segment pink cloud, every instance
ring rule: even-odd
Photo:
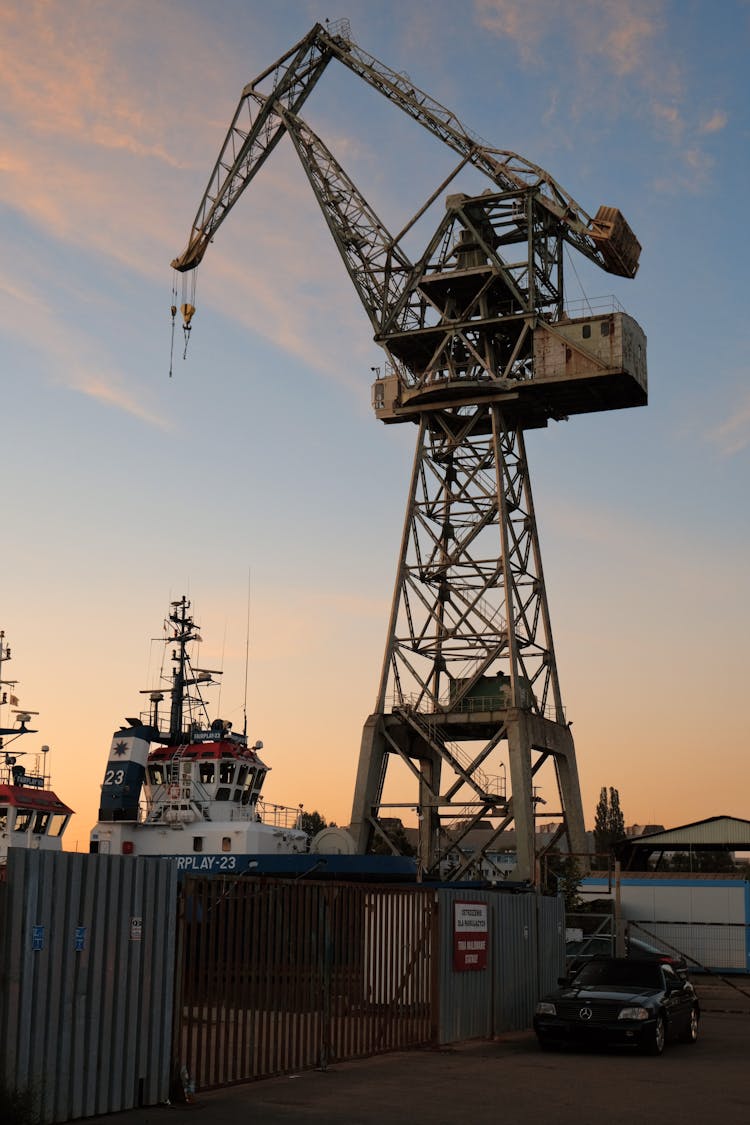
[[[728,115],[723,111],[719,110],[715,110],[711,116],[701,124],[701,131],[705,133],[711,133],[718,132],[724,129],[728,122]]]
[[[750,447],[750,393],[746,393],[737,403],[729,416],[724,421],[709,432],[709,438],[713,445],[725,456],[733,456]]]

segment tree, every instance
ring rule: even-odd
[[[416,850],[407,838],[402,822],[397,818],[386,818],[380,824],[393,847],[388,844],[378,832],[374,836],[370,850],[372,855],[390,855],[395,854],[412,857],[416,855]]]
[[[566,913],[575,913],[581,909],[582,901],[579,894],[582,877],[581,867],[576,857],[571,855],[563,856],[555,852],[547,852],[544,857],[547,862],[543,867],[544,877],[544,891],[548,893],[563,894]]]
[[[620,806],[619,793],[616,788],[610,787],[608,792],[606,787],[602,787],[596,809],[594,829],[595,843],[595,850],[597,854],[611,854],[615,844],[626,837],[624,817]]]
[[[324,828],[328,826],[326,819],[316,810],[309,812],[304,811],[300,813],[299,822],[299,828],[307,833],[311,838]]]

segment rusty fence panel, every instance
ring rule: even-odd
[[[436,913],[434,893],[420,888],[397,888],[347,884],[191,877],[185,881],[181,898],[173,1068],[187,1071],[196,1088],[205,1089],[430,1042],[434,1034],[434,971]]]

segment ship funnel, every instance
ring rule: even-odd
[[[99,821],[134,821],[138,819],[139,802],[151,738],[155,732],[152,728],[139,726],[114,732],[102,787],[99,814]]]

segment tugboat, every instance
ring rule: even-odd
[[[19,759],[28,755],[10,744],[25,735],[39,733],[28,726],[38,712],[20,709],[16,695],[17,681],[4,678],[4,666],[11,660],[11,650],[6,641],[4,630],[0,630],[0,864],[4,867],[9,847],[43,850],[61,851],[63,835],[74,811],[63,803],[52,790],[46,764],[49,748],[46,744],[40,747],[32,772],[27,772],[26,767]],[[15,717],[7,726],[6,709]]]
[[[202,692],[217,681],[220,672],[194,667],[190,655],[190,646],[201,638],[190,612],[191,603],[184,597],[171,603],[164,641],[172,646],[170,686],[148,691],[150,710],[138,718],[130,718],[114,733],[102,787],[98,821],[90,835],[90,853],[173,857],[181,872],[215,874],[293,870],[317,857],[309,856],[309,837],[300,827],[302,806],[293,809],[264,802],[261,792],[269,767],[261,760],[262,741],[249,746],[246,731],[234,732],[231,723],[220,718],[209,720]]]

